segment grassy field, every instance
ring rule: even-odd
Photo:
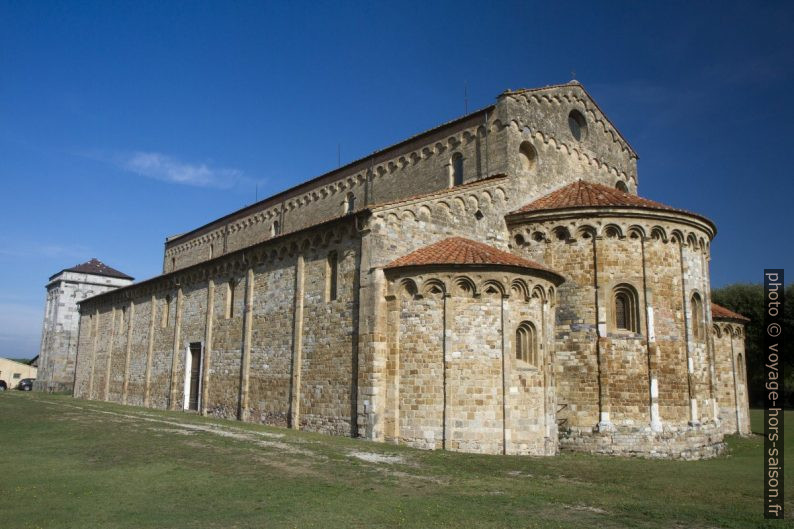
[[[76,400],[62,395],[24,394],[10,391],[0,394],[0,527],[26,528],[89,527],[111,528],[376,527],[573,527],[749,528],[794,526],[789,521],[764,523],[762,516],[762,439],[730,437],[728,455],[714,460],[694,462],[653,461],[567,454],[554,458],[487,456],[425,451],[201,417],[194,415]],[[788,454],[794,442],[794,413],[786,414]],[[786,484],[790,496],[794,490],[794,465],[789,465]],[[788,515],[794,515],[794,503],[787,502]],[[760,425],[760,412],[754,412],[754,424]]]

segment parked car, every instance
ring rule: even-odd
[[[6,382],[4,380],[0,380],[0,391],[4,391],[8,389]]]
[[[32,390],[32,386],[35,379],[31,378],[25,378],[20,381],[18,386],[17,387],[18,390],[26,391],[30,391]]]

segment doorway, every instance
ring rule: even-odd
[[[194,342],[189,345],[188,353],[186,361],[186,370],[185,409],[190,410],[198,411],[200,402],[201,371],[202,357],[202,344],[199,342]]]

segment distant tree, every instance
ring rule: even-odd
[[[746,342],[745,342],[750,405],[756,407],[763,407],[765,398],[763,390],[765,369],[764,338],[764,296],[762,284],[732,284],[712,291],[712,301],[751,319],[746,328]],[[784,345],[781,355],[784,371],[784,405],[788,408],[794,407],[794,283],[785,288],[785,304],[783,316],[783,329]]]

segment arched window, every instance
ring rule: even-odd
[[[692,314],[691,323],[693,336],[695,340],[703,340],[705,337],[705,321],[702,300],[698,293],[693,293],[691,300],[691,308]]]
[[[744,367],[745,369],[743,356],[740,352],[737,357],[737,371],[740,383],[744,384],[745,383],[744,374]]]
[[[524,320],[517,328],[515,334],[515,341],[514,346],[516,359],[537,366],[538,364],[538,354],[537,339],[534,325],[530,322]]]
[[[631,285],[626,284],[622,284],[615,287],[613,291],[613,314],[614,328],[617,330],[624,330],[639,333],[639,320],[638,299],[636,291]]]
[[[622,181],[618,181],[615,186],[617,190],[624,192],[628,192],[628,187],[626,183]]]
[[[528,140],[521,143],[519,150],[519,155],[522,167],[526,171],[530,171],[534,169],[537,161],[537,153],[533,145]]]
[[[275,220],[271,226],[271,236],[275,237],[281,234],[281,229],[280,224],[278,220]]]
[[[347,194],[345,202],[345,213],[352,213],[355,209],[356,198],[354,193],[351,192]]]
[[[458,186],[463,184],[464,179],[463,160],[463,156],[459,153],[455,153],[452,157],[452,171],[451,186]]]

